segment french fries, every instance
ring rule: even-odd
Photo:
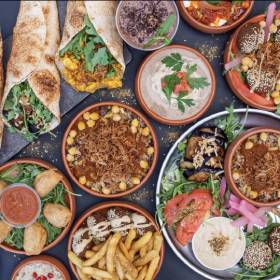
[[[91,250],[87,250],[83,259],[80,258],[70,251],[68,253],[68,258],[76,267],[78,276],[80,280],[88,280],[92,279],[101,280],[152,280],[159,264],[161,251],[163,244],[163,238],[159,232],[154,233],[150,231],[146,232],[143,236],[138,237],[135,229],[130,229],[126,237],[122,237],[119,232],[112,234],[104,243],[93,246]]]

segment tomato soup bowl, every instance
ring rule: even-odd
[[[89,216],[100,211],[108,209],[108,210],[113,207],[120,207],[139,214],[142,215],[149,221],[156,231],[160,232],[160,229],[157,224],[155,220],[150,213],[146,210],[135,204],[129,202],[115,201],[111,201],[107,202],[99,203],[88,210],[84,213],[82,215],[77,221],[71,231],[70,234],[68,242],[68,248],[67,246],[68,251],[72,251],[72,244],[74,235],[77,231],[79,229]],[[164,242],[163,242],[160,254],[160,260],[158,266],[158,267],[154,275],[153,279],[155,279],[159,272],[163,263],[165,252]],[[80,279],[76,269],[74,265],[69,260],[70,266],[77,279]]]
[[[239,72],[233,68],[228,71],[225,76],[230,88],[235,94],[239,98],[245,103],[251,107],[263,110],[270,111],[276,111],[276,107],[273,101],[265,98],[255,93],[250,91],[249,87],[245,84],[241,77]],[[240,31],[246,24],[251,23],[256,23],[265,20],[265,15],[261,14],[250,19],[241,25],[233,34],[227,44],[226,49],[224,55],[224,64],[230,63],[232,53],[237,54],[238,49],[237,46],[237,41],[238,35]],[[280,10],[276,12],[276,15],[280,15]]]
[[[177,2],[176,0],[181,15],[192,27],[202,32],[206,33],[215,34],[219,34],[227,32],[235,28],[241,24],[248,16],[251,12],[253,8],[254,2],[253,0],[251,1],[249,6],[243,14],[237,20],[232,23],[228,25],[222,26],[209,26],[202,23],[192,17],[189,13],[184,5],[184,1],[182,0],[178,0]]]
[[[39,256],[29,257],[24,260],[18,264],[11,277],[11,280],[16,280],[16,278],[21,269],[27,265],[39,263],[41,263],[53,266],[54,267],[60,272],[63,278],[63,280],[71,280],[70,276],[67,269],[66,268],[60,261],[52,257],[41,255],[43,256]]]
[[[168,125],[173,125],[173,126],[189,124],[203,116],[207,112],[213,101],[215,97],[216,91],[216,77],[212,67],[208,61],[201,53],[196,50],[185,45],[173,44],[168,46],[153,52],[153,53],[146,57],[138,69],[135,80],[135,91],[136,97],[142,108],[150,117],[163,124]],[[158,55],[167,50],[171,50],[174,49],[179,49],[183,51],[187,51],[192,53],[201,60],[209,72],[211,80],[211,87],[209,95],[205,104],[201,110],[191,116],[177,120],[168,119],[161,116],[152,110],[145,101],[141,87],[141,79],[145,68],[150,61],[150,60],[154,58]]]
[[[88,193],[95,196],[99,197],[108,198],[115,198],[124,196],[129,194],[137,190],[145,184],[152,175],[157,163],[159,151],[158,144],[158,140],[155,131],[153,127],[146,117],[141,113],[135,109],[128,105],[117,102],[101,102],[87,107],[83,110],[78,113],[75,118],[71,121],[66,130],[63,137],[62,148],[62,156],[65,167],[68,173],[71,178],[75,183],[77,185],[82,189]],[[149,129],[153,140],[154,154],[152,163],[146,175],[139,184],[125,191],[120,192],[112,194],[106,194],[99,192],[95,191],[80,183],[69,167],[66,157],[66,152],[67,138],[70,131],[73,126],[82,115],[86,112],[105,106],[114,106],[114,105],[129,111],[137,116],[140,120],[144,121],[145,124]]]
[[[262,127],[257,127],[248,130],[244,132],[231,143],[227,150],[225,158],[224,167],[225,175],[227,183],[229,186],[232,192],[241,199],[242,199],[258,207],[269,207],[278,206],[280,203],[280,199],[275,200],[268,202],[261,202],[251,199],[240,191],[238,187],[233,178],[232,169],[233,164],[233,160],[235,153],[240,145],[247,139],[251,136],[262,133],[263,132],[275,134],[280,136],[280,130],[270,128]]]
[[[67,193],[66,202],[72,214],[71,220],[70,221],[68,225],[64,228],[60,234],[54,241],[43,248],[42,252],[49,250],[54,247],[59,243],[62,241],[69,231],[74,220],[76,211],[76,202],[74,196],[70,194],[73,193],[72,187],[71,186],[67,178],[59,171],[52,165],[44,161],[38,159],[28,158],[23,158],[21,159],[13,160],[6,163],[0,167],[0,172],[4,171],[16,164],[32,164],[37,165],[48,170],[51,169],[55,169],[63,175],[62,183],[67,190],[68,191]],[[17,249],[7,244],[1,242],[0,247],[6,251],[17,254],[21,254],[26,255],[25,251]]]

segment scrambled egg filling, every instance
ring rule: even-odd
[[[94,72],[86,72],[83,66],[83,60],[77,60],[72,54],[66,53],[60,58],[64,66],[64,73],[65,79],[72,87],[78,91],[84,91],[93,93],[98,89],[103,88],[107,88],[111,89],[121,87],[122,85],[122,66],[117,63],[110,65],[102,66],[104,65],[97,65]],[[107,76],[108,71],[108,67],[112,67],[115,71],[115,75],[111,77],[112,76]]]

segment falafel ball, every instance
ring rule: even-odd
[[[247,247],[243,256],[243,264],[248,268],[254,270],[263,270],[269,267],[270,264],[272,260],[272,253],[271,249],[265,242],[261,241],[254,241],[248,246]]]
[[[239,51],[243,53],[248,54],[252,52],[257,49],[258,44],[263,43],[264,39],[264,32],[263,30],[258,23],[248,23],[241,29],[238,35],[237,39],[237,43]]]
[[[256,93],[262,94],[265,96],[270,93],[273,89],[274,85],[275,77],[274,73],[270,70],[268,69],[262,68],[260,72],[259,71],[259,66],[256,66],[256,67],[249,69],[247,73],[247,82],[251,90],[252,90]]]
[[[277,226],[279,227],[275,227],[270,233],[269,238],[269,244],[274,254],[280,255],[280,226]]]

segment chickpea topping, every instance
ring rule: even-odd
[[[136,185],[140,184],[140,179],[137,177],[132,177],[131,180],[132,184]]]
[[[103,194],[108,195],[112,192],[111,191],[109,188],[105,187],[103,187],[102,190]]]
[[[119,106],[115,105],[113,105],[112,108],[112,112],[113,114],[117,114],[121,111],[120,110]]]
[[[272,33],[276,33],[277,31],[277,26],[275,24],[271,24],[270,28],[269,29],[270,32]]]
[[[79,179],[79,183],[83,185],[85,185],[87,181],[85,176],[81,176]]]
[[[87,125],[90,129],[91,128],[95,126],[95,121],[91,119],[87,121]]]
[[[148,127],[144,127],[146,128],[143,128],[142,133],[143,136],[149,136],[150,132],[149,128]]]
[[[85,129],[86,127],[85,123],[81,121],[78,123],[78,129],[81,131]]]
[[[124,182],[120,182],[119,187],[119,188],[121,191],[125,191],[127,188],[127,184]]]
[[[249,68],[247,65],[243,65],[242,64],[241,69],[243,72],[247,72]]]
[[[280,84],[277,84],[276,87],[276,91],[280,91]]]
[[[276,97],[274,100],[274,102],[276,105],[280,104],[280,97]]]
[[[275,98],[279,97],[280,94],[279,91],[273,91],[271,94],[272,99],[273,98]]]
[[[77,154],[78,151],[76,147],[71,147],[68,151],[70,155],[74,155],[73,156]]]
[[[144,169],[147,169],[149,166],[148,162],[144,160],[141,160],[140,163],[140,167]]]
[[[263,131],[260,135],[260,139],[264,142],[268,139],[268,134],[264,132]]]
[[[154,147],[149,147],[147,150],[148,155],[153,155],[154,153]]]
[[[266,25],[266,22],[263,20],[264,21],[260,21],[259,24],[263,29]]]
[[[98,113],[96,112],[94,112],[90,114],[90,119],[94,121],[98,120],[100,117]]]
[[[87,112],[83,114],[83,117],[85,120],[89,120],[90,118],[90,112]]]
[[[113,114],[112,112],[108,112],[104,117],[105,119],[112,118]]]
[[[254,145],[252,142],[248,141],[245,143],[245,149],[248,149],[246,150],[251,149],[252,149]]]
[[[70,137],[75,138],[77,134],[77,131],[75,130],[71,130],[69,134]]]
[[[280,138],[279,136],[277,141],[279,148],[280,146]]]
[[[137,132],[137,128],[133,126],[131,126],[131,132],[134,134],[138,133]]]
[[[240,174],[237,172],[233,172],[233,174],[232,175],[234,180],[238,180],[240,178]]]
[[[250,197],[253,199],[257,198],[258,194],[258,192],[254,191],[250,191]]]
[[[69,163],[70,162],[74,161],[74,156],[70,154],[67,154],[66,159]]]
[[[280,18],[275,19],[275,22],[274,22],[276,26],[280,26]]]
[[[69,136],[68,138],[67,136],[67,140],[66,140],[68,145],[72,145],[74,143],[74,139],[73,138]]]
[[[245,66],[252,67],[253,66],[253,62],[251,58],[249,57],[244,57],[242,60],[242,64]]]
[[[139,123],[138,119],[133,119],[131,123],[131,126],[136,127],[138,127]]]
[[[117,122],[121,120],[121,116],[118,114],[114,114],[113,117],[113,121]]]

